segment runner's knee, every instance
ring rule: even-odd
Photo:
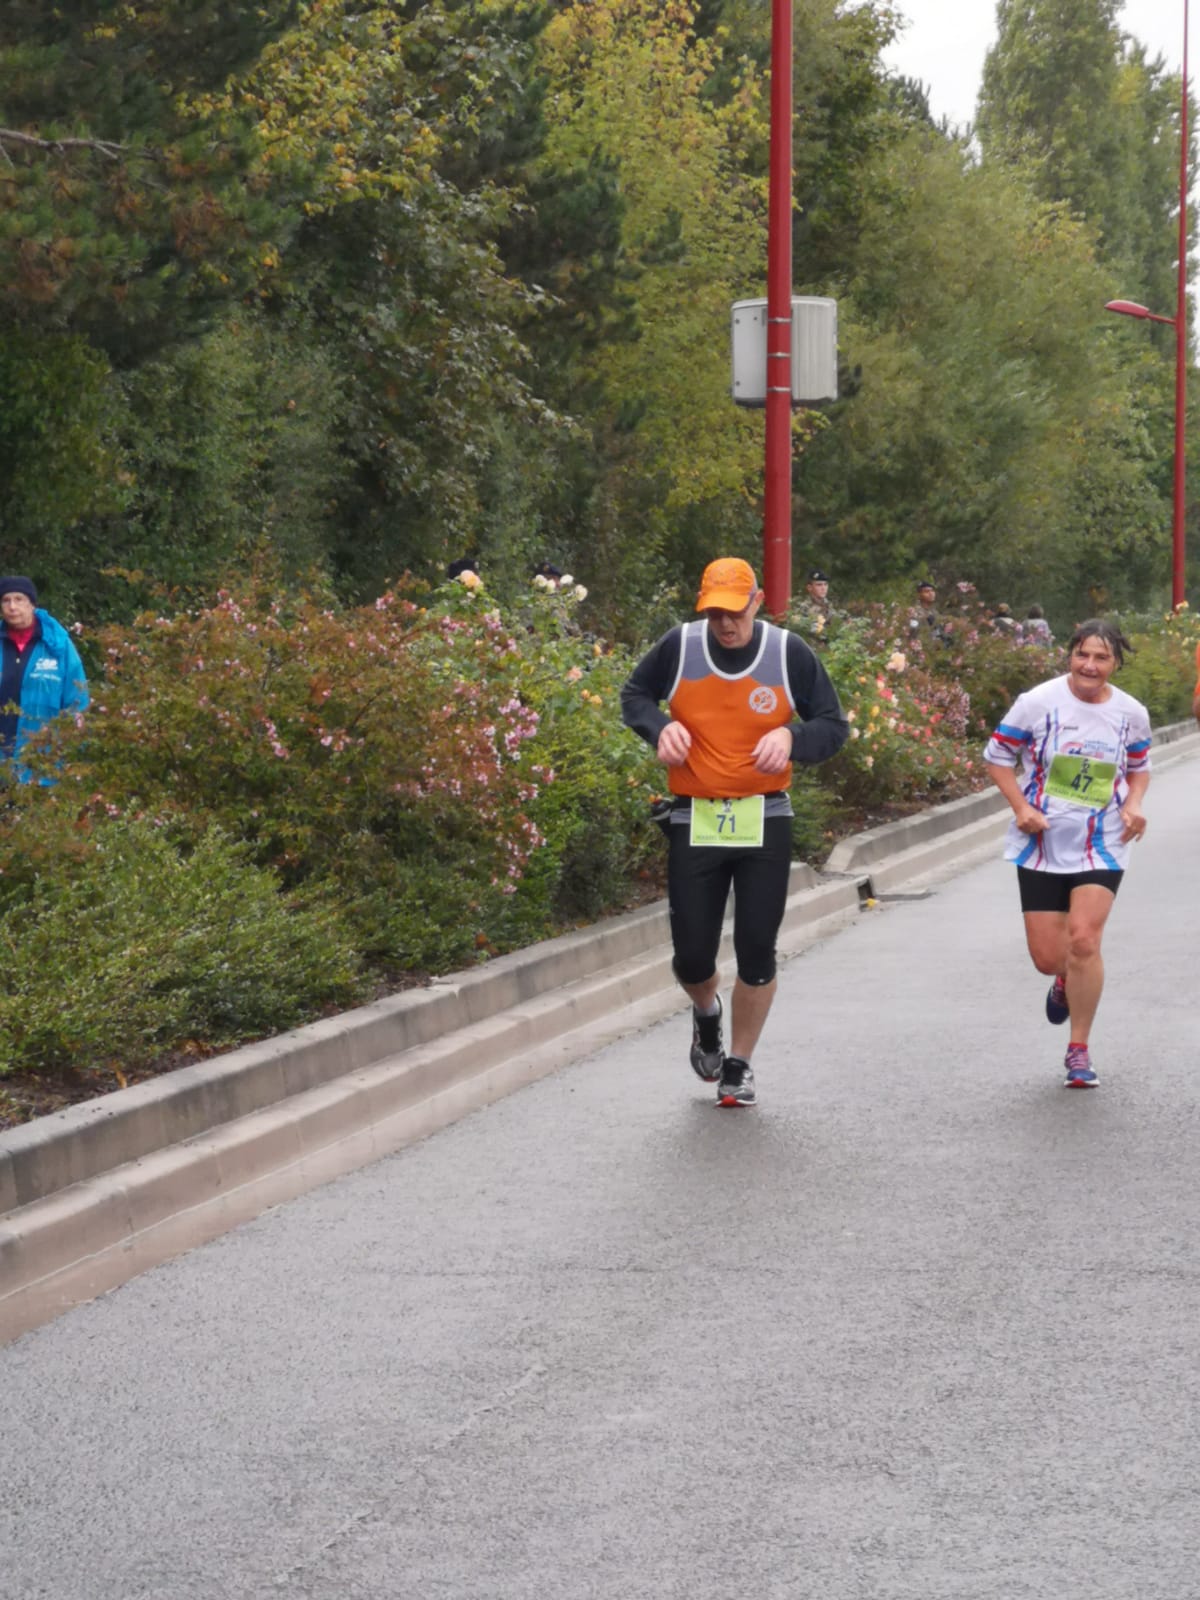
[[[690,987],[706,983],[715,975],[716,969],[710,956],[689,957],[676,954],[672,961],[672,968],[676,978],[682,985]]]
[[[1101,950],[1101,932],[1093,927],[1086,926],[1069,930],[1069,955],[1076,961],[1084,961],[1094,958]]]
[[[773,982],[776,976],[777,966],[775,951],[771,951],[744,959],[740,954],[737,959],[737,975],[740,981],[748,987],[763,987]]]

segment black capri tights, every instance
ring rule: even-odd
[[[738,976],[746,985],[761,986],[770,983],[776,975],[776,940],[786,904],[791,861],[791,819],[787,817],[765,818],[763,845],[752,847],[692,847],[687,824],[671,826],[668,883],[670,920],[676,977],[687,985],[703,983],[715,972],[726,904],[731,886],[734,892],[734,945]]]

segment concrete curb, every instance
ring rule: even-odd
[[[684,1009],[671,972],[667,910],[660,903],[381,1001],[0,1134],[0,1340],[7,1340],[276,1204],[391,1152],[613,1040]],[[797,864],[778,947],[785,958],[855,916],[862,901],[945,870],[999,844],[1007,809],[1000,795],[985,791],[859,835],[836,846],[823,875]],[[1157,732],[1159,766],[1200,750],[1200,736],[1190,722]]]

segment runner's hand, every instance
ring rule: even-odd
[[[793,737],[789,727],[781,727],[770,731],[759,740],[752,755],[753,764],[756,770],[767,775],[776,775],[783,772],[791,759],[793,747]]]
[[[1015,813],[1017,828],[1028,835],[1035,835],[1046,831],[1049,827],[1049,818],[1039,809],[1028,804],[1024,803],[1019,811]]]
[[[1140,840],[1144,835],[1146,828],[1146,819],[1137,806],[1133,801],[1128,801],[1119,813],[1123,826],[1120,842],[1124,843]]]
[[[691,735],[685,726],[676,722],[670,722],[663,729],[659,736],[656,748],[657,757],[665,766],[682,766],[686,761],[691,749]]]

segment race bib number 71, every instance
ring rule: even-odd
[[[714,846],[745,847],[762,845],[765,797],[758,795],[743,798],[714,800],[692,797],[690,844],[694,846]]]

